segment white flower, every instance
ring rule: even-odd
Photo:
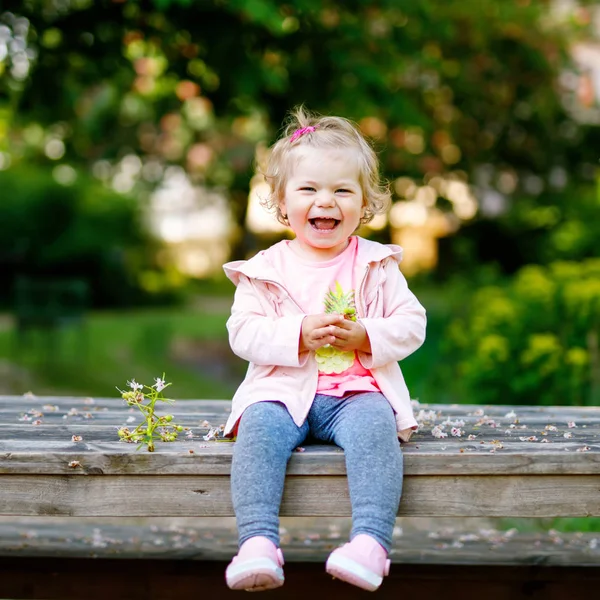
[[[144,385],[136,383],[135,379],[131,379],[133,380],[127,382],[127,384],[133,391],[137,391],[142,389]]]
[[[459,428],[464,426],[465,425],[465,421],[461,419],[458,419],[454,421],[452,420],[448,417],[445,421],[442,422],[442,425],[447,425],[453,427],[457,427]]]
[[[207,435],[204,435],[203,438],[205,441],[209,441],[217,438],[219,433],[220,433],[220,429],[217,427],[211,427]]]
[[[418,414],[416,418],[417,421],[421,423],[422,422],[431,422],[435,421],[437,415],[435,410],[425,410],[421,409]]]
[[[448,434],[444,432],[442,427],[439,425],[437,425],[433,428],[432,428],[431,432],[434,437],[438,439],[446,438]]]
[[[165,381],[162,379],[157,377],[156,379],[155,377],[155,384],[154,386],[158,392],[162,391],[165,387],[166,385]]]
[[[462,437],[463,433],[461,428],[459,427],[452,427],[451,431],[451,435],[454,437]]]

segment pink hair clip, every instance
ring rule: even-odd
[[[317,126],[308,126],[306,127],[300,128],[295,131],[292,135],[290,139],[290,143],[292,143],[302,136],[303,135],[314,132]]]

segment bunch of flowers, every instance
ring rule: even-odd
[[[121,440],[131,443],[139,443],[138,449],[145,444],[149,452],[153,452],[155,448],[155,440],[161,440],[165,442],[171,442],[176,440],[179,432],[183,431],[183,427],[174,423],[172,415],[156,415],[155,408],[156,402],[164,402],[172,405],[174,401],[164,397],[163,392],[171,384],[165,382],[165,374],[162,378],[156,378],[155,383],[151,386],[140,384],[133,379],[127,382],[130,390],[124,391],[117,388],[128,405],[139,409],[143,416],[143,421],[132,430],[125,426],[118,429],[118,434]]]

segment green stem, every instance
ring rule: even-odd
[[[155,405],[157,398],[157,393],[153,390],[148,407],[147,426],[147,432],[148,436],[152,437],[154,428],[153,425],[155,410]]]

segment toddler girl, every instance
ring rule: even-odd
[[[265,203],[295,234],[294,239],[281,241],[247,261],[229,262],[223,268],[237,288],[227,328],[232,351],[250,363],[247,374],[235,395],[224,435],[238,434],[233,453],[231,484],[240,548],[225,572],[229,588],[259,591],[283,585],[283,557],[279,545],[279,514],[287,463],[292,453],[307,437],[340,446],[344,450],[352,512],[351,541],[330,553],[325,569],[332,576],[367,590],[377,590],[389,569],[388,555],[402,488],[403,462],[398,437],[407,442],[416,426],[407,389],[398,362],[416,350],[425,340],[425,310],[409,290],[399,267],[403,249],[357,237],[354,230],[388,208],[390,194],[380,181],[377,156],[354,124],[340,117],[317,117],[298,109],[271,153],[265,175],[273,192]]]

